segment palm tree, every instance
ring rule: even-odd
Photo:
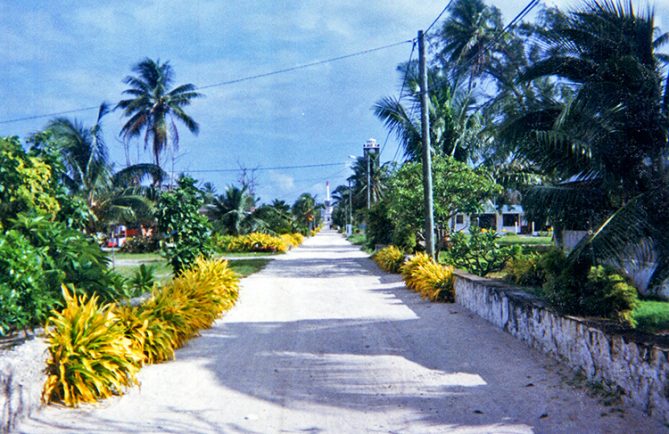
[[[255,209],[255,201],[247,192],[246,187],[229,186],[222,195],[215,196],[211,203],[207,207],[207,214],[217,227],[221,231],[226,234],[237,235],[253,231],[263,224],[254,213]]]
[[[152,178],[154,183],[159,182],[166,176],[158,166],[151,164],[141,164],[130,166],[113,174],[113,169],[108,160],[108,150],[103,140],[102,127],[102,119],[108,112],[107,104],[101,104],[96,122],[92,127],[85,127],[77,119],[57,118],[49,122],[46,127],[46,136],[50,138],[60,151],[64,162],[63,182],[72,194],[82,197],[93,215],[86,228],[90,232],[103,229],[109,224],[133,221],[140,215],[146,216],[150,215],[153,204],[146,187],[141,186],[146,178]]]
[[[204,96],[196,91],[196,86],[190,83],[171,88],[174,81],[174,70],[168,61],[163,63],[146,58],[131,68],[136,76],[128,76],[122,81],[130,87],[122,93],[131,97],[120,101],[114,109],[122,109],[124,114],[128,119],[121,129],[121,136],[125,141],[143,135],[145,148],[150,144],[155,160],[155,165],[160,166],[160,157],[163,151],[171,145],[173,153],[178,149],[179,137],[176,121],[181,122],[192,133],[197,135],[199,131],[199,124],[185,112],[184,108],[190,105],[192,100]]]
[[[323,205],[318,203],[316,196],[309,193],[303,193],[298,198],[293,205],[291,210],[295,218],[299,230],[304,233],[308,230],[312,230],[314,226],[320,219],[320,211],[323,207]]]
[[[436,42],[439,49],[438,56],[446,69],[452,72],[452,78],[459,82],[461,78],[468,78],[468,90],[472,89],[473,81],[484,73],[488,67],[495,49],[495,43],[503,27],[500,10],[493,6],[488,6],[481,0],[456,0],[451,7],[449,17],[445,20],[440,33],[436,36]]]
[[[643,251],[657,264],[650,285],[658,284],[669,276],[669,178],[667,166],[669,79],[660,73],[660,56],[654,51],[669,39],[667,34],[656,37],[652,10],[638,15],[631,2],[590,0],[582,9],[571,13],[542,36],[547,49],[544,58],[528,68],[523,78],[527,80],[550,76],[572,84],[574,96],[561,102],[546,101],[521,114],[507,126],[507,132],[516,137],[525,156],[547,173],[554,174],[557,183],[533,188],[525,197],[526,207],[547,213],[554,223],[564,228],[585,229],[591,233],[570,256],[575,259],[599,262],[616,262],[622,267],[636,252]]]
[[[447,77],[436,69],[431,69],[428,74],[429,101],[430,135],[431,144],[435,152],[452,156],[462,162],[473,157],[479,144],[478,135],[481,129],[480,115],[472,112],[473,99],[472,93],[453,85]],[[397,138],[404,149],[404,156],[406,161],[420,161],[422,150],[422,137],[419,111],[413,109],[420,106],[420,89],[415,64],[403,64],[397,69],[405,76],[407,93],[404,97],[408,101],[406,105],[395,97],[384,97],[374,105],[374,113]]]

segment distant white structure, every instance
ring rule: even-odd
[[[331,198],[329,181],[326,181],[326,194],[324,204],[324,226],[326,229],[330,229],[332,224],[332,218],[333,208]]]
[[[499,233],[511,233],[518,234],[522,233],[529,234],[534,234],[535,230],[533,223],[527,221],[521,205],[504,205],[500,211],[491,203],[486,203],[482,212],[478,214],[471,214],[459,213],[451,220],[451,227],[458,231],[463,231],[467,233],[470,226],[475,225],[487,229],[493,229]]]

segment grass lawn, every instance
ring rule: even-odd
[[[247,276],[263,269],[271,259],[255,258],[250,258],[246,259],[229,260],[229,267],[239,274],[243,277]],[[160,284],[167,283],[173,276],[172,268],[164,258],[158,257],[148,265],[156,267],[155,273],[156,281]],[[116,266],[115,270],[125,278],[131,278],[139,267],[139,263],[134,265]],[[133,256],[128,256],[123,259],[137,259]]]
[[[552,246],[552,238],[550,237],[521,236],[513,234],[515,235],[506,235],[498,238],[498,243],[503,246],[516,245],[541,245]]]
[[[271,259],[255,258],[248,259],[241,259],[229,261],[229,267],[243,277],[248,276],[261,270],[271,261]]]
[[[364,245],[366,241],[366,237],[364,233],[359,233],[357,234],[353,234],[349,237],[347,238],[349,242],[350,242],[355,245]]]
[[[163,261],[165,259],[158,253],[122,253],[116,252],[113,257],[117,260],[133,260],[145,262]],[[112,252],[107,253],[107,254],[111,261],[112,256]]]
[[[669,302],[659,301],[642,300],[637,308],[633,312],[633,317],[637,322],[637,329],[650,332],[655,332],[665,330],[669,330]]]
[[[149,264],[144,264],[150,266],[155,267],[155,274],[156,282],[160,284],[167,283],[173,276],[173,272],[172,268],[164,258],[159,257],[159,258]],[[116,266],[114,270],[126,278],[131,278],[139,268],[139,263],[134,265],[126,265]]]
[[[217,257],[228,258],[251,258],[260,256],[261,257],[268,256],[272,256],[279,255],[285,253],[277,252],[216,252]]]

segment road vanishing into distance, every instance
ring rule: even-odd
[[[499,330],[457,304],[431,304],[405,288],[399,276],[382,272],[367,256],[336,233],[325,231],[291,252],[277,257],[262,271],[243,280],[239,304],[210,329],[178,351],[175,361],[144,367],[140,374],[141,387],[130,389],[126,395],[77,409],[49,406],[25,421],[18,427],[19,432],[162,433],[451,433],[664,433],[667,428],[634,409],[608,404],[574,383],[574,376],[568,369]]]

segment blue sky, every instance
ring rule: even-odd
[[[381,0],[291,1],[176,0],[148,1],[4,1],[0,5],[0,55],[3,60],[0,121],[99,105],[103,101],[117,103],[125,86],[120,80],[130,73],[131,66],[145,57],[170,61],[176,72],[176,82],[202,86],[325,59],[414,38],[418,29],[425,29],[445,6],[446,1]],[[322,164],[334,164],[321,168],[260,170],[256,172],[257,192],[264,202],[278,197],[292,202],[301,192],[308,191],[323,199],[326,179],[334,185],[344,183],[348,174],[349,155],[361,155],[363,142],[371,136],[383,143],[387,133],[370,109],[380,97],[397,94],[400,83],[394,67],[409,58],[411,43],[392,48],[306,69],[202,91],[207,97],[195,102],[189,112],[201,125],[201,133],[195,137],[182,128],[180,146],[175,165],[177,171],[209,170]],[[107,145],[118,167],[125,165],[125,153],[117,139],[122,120],[118,111],[104,118]],[[0,134],[24,136],[42,128],[49,119],[37,119],[0,124]],[[200,180],[213,182],[220,192],[240,176],[236,172],[192,172]],[[507,22],[528,2],[502,0],[494,2],[503,12]],[[658,24],[669,23],[668,0],[655,1]],[[70,114],[89,125],[95,121],[95,110]],[[382,158],[391,160],[398,145],[391,136]],[[135,143],[131,145],[131,162],[138,162]],[[150,155],[140,150],[139,161],[151,161]],[[557,1],[561,6],[579,2]]]

